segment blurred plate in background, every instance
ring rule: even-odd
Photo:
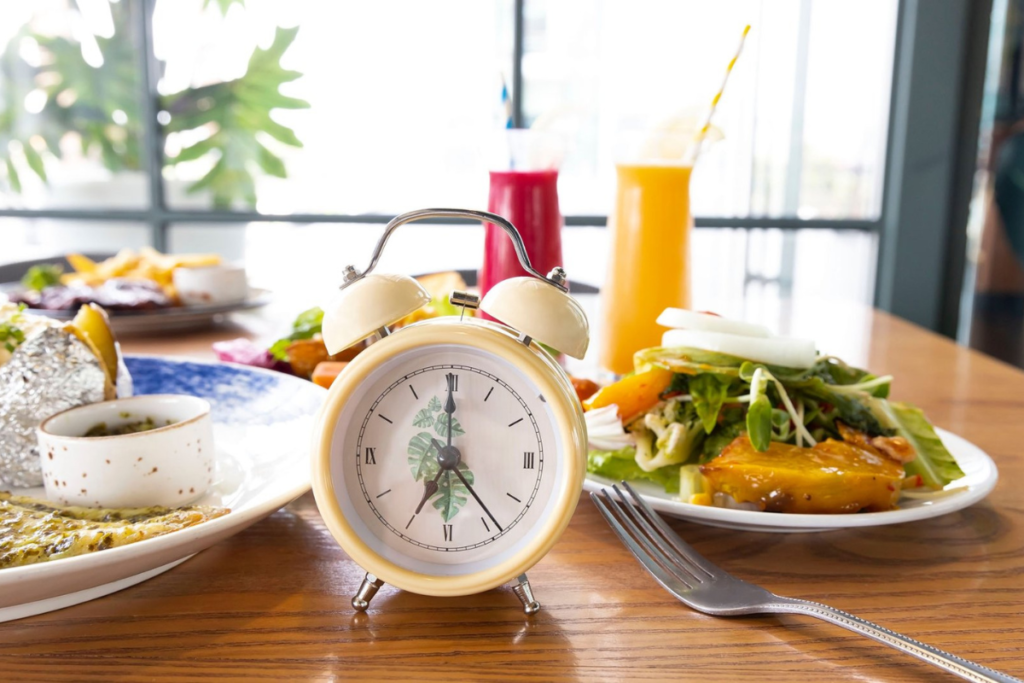
[[[271,299],[269,290],[251,287],[245,300],[231,303],[181,306],[142,310],[107,310],[114,333],[119,335],[155,332],[192,330],[210,326],[221,317],[231,313],[249,310],[265,306]],[[21,289],[20,279],[33,265],[62,264],[66,272],[73,270],[63,256],[53,257],[0,265],[0,293],[12,293]],[[29,312],[61,320],[69,320],[75,316],[76,310],[48,310],[31,308]],[[112,254],[85,254],[97,263],[113,255]]]

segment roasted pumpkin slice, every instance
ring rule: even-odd
[[[660,402],[660,394],[668,388],[674,375],[672,371],[657,367],[647,371],[628,376],[599,390],[583,403],[585,410],[597,409],[613,404],[618,406],[618,416],[626,423],[652,408]]]
[[[896,506],[904,473],[903,467],[897,462],[850,443],[828,439],[811,448],[773,442],[765,452],[755,451],[747,436],[740,436],[727,446],[721,455],[700,468],[707,481],[711,492],[728,494],[738,503],[753,503],[764,511],[790,513],[827,514],[890,510]]]

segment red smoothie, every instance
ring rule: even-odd
[[[558,170],[504,170],[490,172],[490,188],[488,210],[509,220],[519,231],[534,269],[543,274],[562,264],[561,233],[562,223],[557,194]],[[520,265],[511,241],[502,229],[492,224],[486,224],[485,248],[483,264],[479,273],[479,288],[482,296],[497,283],[508,278],[527,275]]]

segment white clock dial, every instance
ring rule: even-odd
[[[331,464],[337,490],[347,493],[347,501],[363,524],[364,541],[396,563],[412,569],[422,569],[424,564],[445,566],[448,574],[461,567],[476,569],[513,551],[545,516],[559,472],[559,441],[556,437],[552,414],[541,392],[517,368],[496,356],[466,347],[447,345],[418,348],[389,360],[371,374],[342,412]]]

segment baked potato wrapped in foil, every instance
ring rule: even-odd
[[[131,382],[103,310],[95,305],[84,306],[71,324],[28,313],[13,303],[0,303],[0,485],[26,487],[43,485],[35,429],[47,417],[73,407],[131,394]]]

